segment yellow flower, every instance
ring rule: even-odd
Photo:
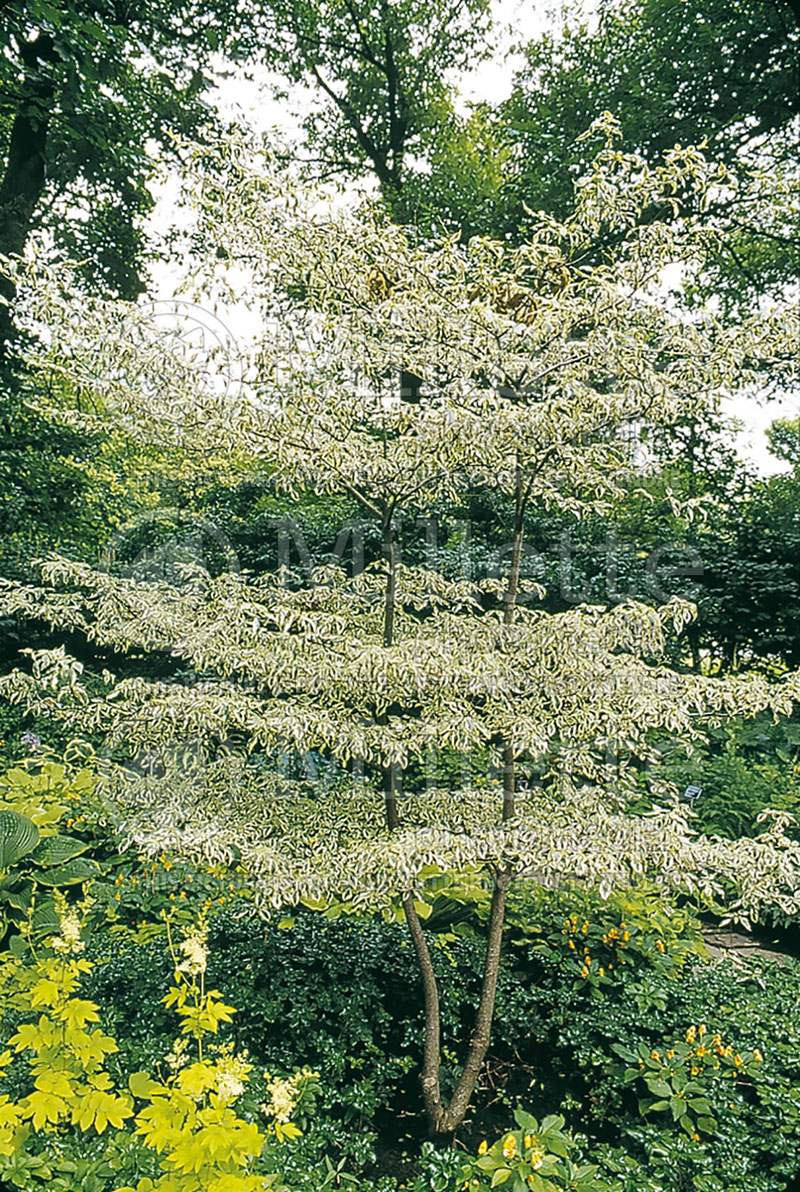
[[[568,945],[571,950],[575,950],[576,945],[572,939],[568,940]]]
[[[516,1140],[513,1134],[509,1134],[504,1141],[502,1149],[503,1156],[507,1159],[511,1159],[517,1154],[517,1147]]]
[[[754,1061],[759,1063],[763,1061],[763,1055],[759,1049],[753,1049],[753,1057]]]
[[[698,1025],[698,1034],[700,1037],[704,1036],[707,1032],[707,1027],[703,1024]]]
[[[530,1157],[530,1164],[533,1170],[536,1170],[541,1167],[545,1157],[543,1152],[537,1149],[534,1149]]]
[[[687,1029],[686,1036],[686,1043],[693,1043],[696,1038],[696,1028],[692,1026]]]
[[[656,949],[659,953],[663,954],[665,951],[665,947],[663,941],[658,940],[656,944]]]
[[[481,1155],[485,1154],[488,1150],[488,1143],[484,1138],[481,1142],[478,1147],[478,1154]]]
[[[671,1049],[667,1051],[666,1055],[668,1059],[674,1058],[675,1054],[675,1053],[674,1049]]]
[[[743,1065],[743,1060],[741,1056],[737,1053],[734,1057],[734,1065],[739,1066]]]
[[[600,967],[598,971],[598,975],[601,977],[605,976],[604,972],[604,968]]]
[[[581,971],[581,977],[585,979],[586,978],[587,978],[589,974],[589,969],[585,966],[584,966]]]
[[[651,1058],[656,1061],[660,1061],[660,1053],[656,1050],[651,1051]]]

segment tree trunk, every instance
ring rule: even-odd
[[[524,489],[522,471],[518,464],[516,477],[515,508],[511,559],[504,601],[503,621],[504,625],[512,625],[515,617],[519,587],[522,551],[524,538],[524,516],[530,488]],[[513,747],[507,742],[503,749],[503,798],[502,821],[506,822],[514,817],[515,811],[516,777],[516,761]]]
[[[21,85],[22,99],[12,124],[5,170],[0,185],[0,254],[17,257],[23,253],[28,239],[34,213],[45,186],[45,154],[50,110],[55,92],[55,83],[52,77],[37,77],[37,69],[44,61],[53,64],[59,60],[51,38],[41,33],[34,40],[23,44],[21,54],[26,70],[26,75]],[[8,278],[0,275],[0,363],[9,355],[9,343],[13,334],[13,304],[16,289]]]
[[[441,1056],[441,1019],[437,976],[421,921],[411,893],[403,897],[403,910],[415,950],[423,986],[425,1017],[423,1053],[420,1079],[430,1137],[449,1142],[463,1120],[476,1085],[488,1048],[496,998],[506,901],[512,878],[509,868],[495,875],[481,992],[468,1053],[451,1099],[446,1105],[442,1100],[440,1078]],[[397,589],[397,562],[392,523],[393,509],[390,505],[384,514],[382,528],[382,552],[387,568],[386,586],[384,590],[383,643],[385,647],[393,646]],[[504,622],[510,624],[513,620],[519,581],[526,496],[523,492],[521,474],[518,478],[518,493],[511,567],[505,602]],[[390,832],[399,829],[397,766],[390,763],[382,767],[386,823]],[[510,754],[510,788],[504,788],[503,821],[514,815],[514,750],[506,749],[507,762]]]
[[[496,998],[506,901],[512,877],[510,870],[504,870],[496,876],[492,901],[481,995],[476,1015],[474,1031],[465,1063],[453,1094],[438,1122],[437,1134],[451,1137],[463,1120],[476,1085],[488,1048]]]
[[[428,944],[412,896],[408,894],[403,900],[403,908],[416,953],[423,984],[425,1019],[423,1057],[420,1079],[430,1135],[434,1137],[441,1132],[441,1124],[444,1111],[441,1098],[440,1077],[441,1041],[441,1025],[438,984]]]
[[[384,647],[392,647],[394,638],[394,624],[396,600],[396,573],[397,563],[392,524],[393,509],[391,508],[385,513],[382,528],[382,552],[387,568],[386,585],[384,591],[383,641]],[[399,827],[398,797],[399,793],[398,768],[396,763],[390,762],[381,766],[382,774],[386,820],[388,829],[394,830]],[[378,723],[387,724],[387,716],[379,717]]]

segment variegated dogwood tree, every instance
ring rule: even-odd
[[[399,895],[420,963],[426,1008],[422,1087],[432,1131],[450,1135],[463,1119],[489,1044],[508,886],[521,873],[613,884],[641,875],[729,897],[734,914],[754,916],[765,902],[794,914],[800,887],[800,853],[776,825],[759,840],[733,843],[696,837],[675,806],[634,818],[622,811],[631,763],[651,756],[651,733],[662,728],[691,744],[709,718],[765,709],[787,713],[800,692],[797,675],[773,685],[758,677],[718,679],[677,673],[660,663],[666,634],[683,626],[693,610],[677,601],[657,610],[633,603],[547,615],[521,599],[525,513],[533,503],[589,512],[623,496],[641,463],[636,434],[646,424],[664,426],[742,386],[792,372],[797,323],[790,310],[771,308],[737,326],[724,326],[708,310],[686,316],[664,295],[667,269],[690,276],[714,249],[707,233],[663,215],[689,193],[695,206],[726,181],[696,150],[674,149],[656,170],[614,148],[614,122],[604,117],[609,143],[577,185],[574,213],[562,223],[541,215],[523,247],[451,238],[422,243],[367,208],[355,212],[298,192],[269,163],[236,143],[189,160],[196,286],[215,301],[245,292],[262,325],[242,388],[221,391],[163,345],[134,308],[79,298],[60,277],[37,268],[16,278],[39,366],[58,371],[72,392],[92,395],[93,417],[113,417],[133,434],[186,450],[227,449],[233,459],[263,460],[284,489],[349,493],[381,528],[383,561],[354,577],[333,566],[318,570],[309,586],[283,574],[258,577],[188,573],[182,587],[118,577],[58,558],[45,563],[41,587],[3,586],[4,608],[69,629],[115,651],[167,651],[191,667],[193,682],[106,677],[105,695],[91,694],[76,663],[60,652],[41,653],[1,682],[6,697],[132,751],[223,740],[245,752],[293,747],[365,764],[382,776],[380,797],[355,783],[346,796],[289,799],[250,773],[214,762],[198,782],[114,779],[119,798],[134,808],[126,831],[141,848],[243,849],[267,905],[339,897],[359,908]],[[441,1094],[438,983],[417,899],[425,873],[466,867],[487,868],[494,879],[483,987],[465,1063],[449,1101]],[[478,487],[492,487],[512,498],[508,574],[498,581],[446,581],[434,571],[404,567],[396,554],[397,517]],[[496,795],[474,789],[404,797],[397,779],[407,764],[442,748],[495,752],[504,774]],[[517,760],[525,755],[547,772],[540,789],[518,789]]]

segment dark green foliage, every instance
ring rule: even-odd
[[[512,1107],[521,1103],[538,1117],[560,1109],[588,1142],[587,1157],[610,1175],[623,1147],[641,1192],[652,1178],[664,1191],[777,1192],[800,1171],[800,1097],[794,1083],[800,1056],[800,967],[767,963],[752,979],[731,965],[693,957],[697,936],[688,916],[658,907],[651,894],[619,895],[607,904],[584,891],[520,892],[515,899],[500,984],[494,1040],[470,1118],[460,1135],[470,1148],[510,1127]],[[377,1144],[381,1172],[405,1151],[418,1154],[422,1113],[417,1084],[422,997],[405,928],[380,922],[345,918],[330,922],[310,913],[298,914],[294,928],[283,930],[226,912],[213,921],[209,980],[239,1009],[228,1031],[258,1064],[282,1072],[307,1062],[321,1072],[320,1110],[304,1146],[305,1163],[322,1163],[322,1151],[341,1156],[344,1137],[363,1141],[360,1163],[369,1164]],[[174,1026],[158,1000],[171,967],[161,940],[145,946],[96,939],[90,948],[98,965],[86,983],[87,995],[100,1001],[121,1044],[123,1060],[146,1066],[170,1048]],[[668,1113],[640,1112],[641,1093],[623,1079],[624,1063],[616,1047],[665,1051],[702,1025],[709,1044],[716,1033],[746,1059],[737,1078],[730,1056],[723,1077],[712,1073],[705,1081],[716,1127],[696,1141]],[[445,1048],[469,1032],[483,949],[478,924],[468,938],[441,937],[433,952],[444,996]],[[568,939],[588,939],[597,961],[605,945],[601,937],[625,924],[630,959],[600,981],[580,978]],[[577,916],[577,935],[563,932],[572,913]]]
[[[697,825],[703,832],[735,838],[758,835],[767,825],[758,823],[758,815],[766,808],[797,814],[800,809],[800,724],[794,719],[781,718],[778,722],[763,714],[750,721],[734,718],[723,726],[709,730],[707,743],[699,744],[690,758],[683,752],[670,753],[669,746],[665,747],[663,773],[683,791],[690,785],[701,787],[701,792],[692,805],[698,817]],[[795,829],[790,826],[788,832],[794,834]]]
[[[68,550],[75,550],[77,537],[85,520],[85,500],[89,483],[84,463],[97,452],[97,443],[88,436],[58,425],[31,409],[11,387],[6,387],[0,395],[0,558],[0,573],[7,578],[29,578],[29,560],[43,550],[59,544]]]
[[[21,253],[31,228],[41,222],[53,234],[57,248],[87,262],[85,270],[93,285],[131,297],[140,292],[143,240],[140,221],[152,208],[148,139],[168,148],[173,133],[198,134],[208,125],[212,112],[199,98],[209,83],[202,70],[230,33],[235,8],[225,2],[193,4],[189,13],[180,5],[101,3],[83,0],[53,6],[45,0],[12,0],[0,13],[0,35],[6,51],[0,66],[0,153],[0,252]]]

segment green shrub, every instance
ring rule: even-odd
[[[800,986],[798,965],[766,963],[750,976],[729,964],[704,960],[697,926],[687,912],[671,909],[650,890],[615,895],[606,903],[586,890],[520,890],[511,901],[509,936],[500,975],[493,1041],[471,1114],[459,1139],[474,1151],[481,1139],[514,1130],[513,1109],[523,1106],[538,1118],[559,1110],[583,1137],[581,1144],[613,1192],[779,1192],[800,1172]],[[332,921],[302,910],[288,931],[245,916],[240,901],[216,915],[211,924],[209,978],[240,1011],[224,1036],[261,1066],[284,1072],[308,1062],[321,1076],[318,1118],[290,1158],[292,1188],[337,1187],[350,1174],[367,1190],[371,1171],[392,1189],[414,1185],[413,1160],[422,1142],[419,1078],[422,996],[406,928],[376,919],[345,917]],[[89,946],[96,965],[86,982],[86,993],[101,1004],[126,1066],[149,1067],[171,1041],[171,1023],[156,994],[170,977],[162,945],[100,935]],[[472,920],[472,935],[433,937],[435,963],[441,977],[445,1060],[443,1083],[447,1086],[471,1026],[483,953],[480,918]],[[448,1161],[431,1150],[417,1172],[422,1188],[449,1188]],[[692,1074],[699,1039],[732,1051],[714,1068]],[[569,941],[589,942],[592,964],[586,977]]]

